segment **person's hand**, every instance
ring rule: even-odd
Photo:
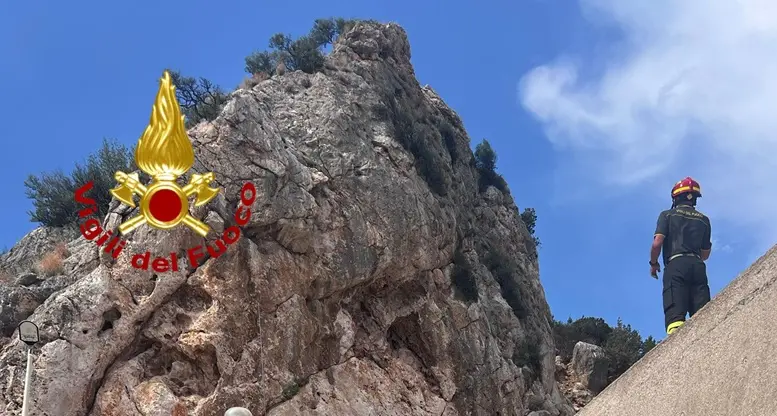
[[[660,264],[658,263],[654,263],[656,264],[651,264],[651,268],[650,273],[653,278],[658,279],[658,274],[661,270],[660,269]]]

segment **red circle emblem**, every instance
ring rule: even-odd
[[[169,222],[177,218],[182,208],[182,203],[177,193],[168,189],[161,189],[153,194],[149,203],[149,209],[154,218],[162,222]]]

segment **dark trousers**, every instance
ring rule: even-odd
[[[706,270],[706,265],[701,259],[694,256],[680,256],[670,261],[665,267],[663,278],[663,301],[665,320],[665,326],[678,321],[685,321],[686,313],[692,316],[702,307],[710,301],[710,292]]]

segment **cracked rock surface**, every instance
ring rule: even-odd
[[[410,61],[410,47],[404,31],[395,24],[360,23],[336,42],[321,74],[289,73],[234,92],[217,120],[197,125],[189,131],[196,153],[195,173],[214,172],[220,196],[191,213],[218,231],[234,225],[241,186],[250,180],[257,188],[250,221],[242,228],[241,239],[222,254],[195,265],[187,264],[185,249],[207,242],[183,226],[167,232],[143,226],[132,233],[121,257],[116,262],[80,237],[69,244],[72,267],[66,269],[67,284],[47,296],[28,318],[40,325],[42,341],[36,347],[32,414],[43,416],[108,415],[222,415],[229,407],[242,406],[257,415],[443,415],[570,415],[575,413],[557,387],[549,308],[539,281],[535,247],[510,195],[491,187],[480,188],[469,142],[460,119],[431,88],[418,85]],[[16,337],[9,338],[0,353],[0,399],[8,415],[20,413],[24,371],[24,351]],[[409,139],[422,141],[440,168],[435,191],[424,178],[424,165],[402,144],[408,132],[429,131]],[[133,269],[130,256],[149,250],[154,257],[178,253],[180,271],[161,273]],[[112,230],[135,213],[114,203],[102,226]],[[510,270],[498,272],[485,261],[494,250],[508,255]],[[464,296],[455,278],[465,268],[476,295]],[[528,343],[535,360],[523,360]],[[450,126],[446,133],[440,131],[441,122]]]

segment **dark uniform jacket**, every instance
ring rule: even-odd
[[[656,234],[665,236],[662,249],[664,267],[673,259],[681,255],[694,255],[701,258],[701,250],[711,250],[711,227],[709,218],[690,205],[679,205],[671,209],[661,212],[657,222]]]

